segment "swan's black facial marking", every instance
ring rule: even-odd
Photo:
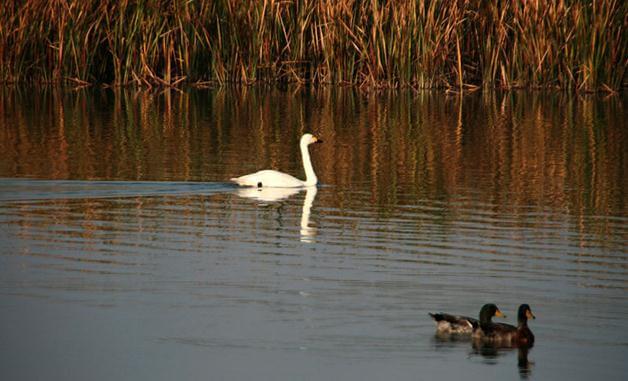
[[[258,182],[257,185],[258,188],[262,188],[262,182]]]

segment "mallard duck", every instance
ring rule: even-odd
[[[480,309],[479,320],[470,317],[464,316],[453,315],[445,313],[429,313],[436,323],[436,333],[439,335],[463,335],[472,334],[475,330],[479,328],[482,323],[488,324],[492,324],[492,316],[505,317],[497,307],[495,304],[486,304]]]
[[[519,306],[517,315],[518,323],[516,327],[512,325],[503,323],[494,323],[490,321],[480,321],[479,325],[473,327],[473,337],[484,342],[500,345],[519,346],[532,346],[534,342],[534,336],[527,324],[528,319],[536,319],[527,303]]]

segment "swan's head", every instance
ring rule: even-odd
[[[322,143],[323,141],[312,134],[306,133],[301,138],[300,143],[303,144],[309,145],[315,143]]]

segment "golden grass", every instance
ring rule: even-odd
[[[384,87],[444,88],[455,92],[478,88],[550,88],[617,91],[623,87],[628,59],[625,31],[628,23],[628,5],[620,0],[577,1],[557,0],[466,1],[452,0],[417,1],[337,0],[217,0],[213,1],[167,0],[6,0],[0,8],[0,82],[71,82],[76,84],[103,83],[111,85],[166,86],[220,84],[230,82],[244,84],[263,82],[352,85],[371,88]]]

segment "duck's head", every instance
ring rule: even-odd
[[[524,323],[528,321],[528,319],[535,319],[535,317],[531,310],[529,305],[527,304],[523,304],[519,306],[518,313],[518,322],[520,323]]]
[[[309,145],[315,143],[322,143],[323,141],[317,137],[309,133],[305,133],[301,138],[300,142],[303,144]]]
[[[486,304],[481,308],[479,317],[480,323],[487,323],[491,322],[493,316],[498,317],[506,317],[499,309],[495,304]]]

